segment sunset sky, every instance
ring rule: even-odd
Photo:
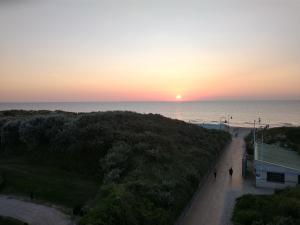
[[[300,0],[295,0],[199,0],[195,1],[183,0],[55,0],[48,1],[28,0],[0,0],[0,102],[53,101],[174,101],[215,100],[300,99]]]

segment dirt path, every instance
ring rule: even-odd
[[[216,180],[213,174],[210,174],[207,180],[199,191],[187,213],[179,224],[182,225],[228,225],[232,224],[230,220],[236,198],[246,193],[265,194],[271,194],[273,191],[269,189],[256,189],[252,180],[250,179],[245,180],[242,176],[242,158],[245,144],[243,138],[250,130],[240,128],[238,131],[238,136],[233,138],[232,142],[220,157],[220,158],[216,166],[217,175]],[[233,175],[231,178],[228,171],[231,166],[233,169]]]
[[[64,214],[57,209],[42,205],[12,198],[5,196],[0,195],[0,215],[15,218],[28,223],[31,225],[69,225],[73,224],[70,217]]]

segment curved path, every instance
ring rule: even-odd
[[[0,195],[0,215],[15,218],[20,220],[26,222],[31,225],[69,225],[73,224],[70,217],[64,214],[57,209],[42,205],[12,198],[7,196]]]
[[[207,179],[194,198],[190,208],[179,223],[181,225],[228,225],[232,224],[230,221],[236,198],[246,193],[261,194],[271,194],[273,191],[269,189],[261,189],[255,188],[253,179],[243,179],[242,174],[242,158],[245,148],[244,137],[249,133],[249,129],[239,128],[234,131],[234,128],[231,128],[232,133],[238,136],[233,135],[232,143],[228,147],[221,155],[216,165],[217,176],[215,180],[213,173],[210,174]],[[233,169],[233,175],[231,178],[228,171],[231,166]]]

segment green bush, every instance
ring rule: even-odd
[[[252,225],[254,220],[255,221],[259,219],[257,218],[260,218],[260,213],[255,210],[241,210],[235,214],[235,220],[238,221],[238,224],[248,225]]]
[[[92,177],[99,184],[99,192],[96,198],[92,201],[87,202],[84,206],[87,213],[79,223],[88,225],[95,224],[102,225],[133,225],[137,224],[150,225],[164,225],[173,224],[197,188],[199,182],[211,167],[214,161],[230,140],[231,136],[227,132],[209,130],[182,121],[169,119],[160,115],[146,114],[141,114],[130,112],[101,112],[76,114],[63,112],[31,111],[6,111],[0,113],[0,119],[5,120],[1,131],[1,137],[4,137],[2,146],[6,149],[2,157],[16,157],[15,151],[18,150],[18,160],[28,169],[30,164],[31,176],[24,176],[23,170],[10,165],[7,171],[10,175],[10,185],[6,190],[22,191],[34,188],[40,190],[38,196],[43,199],[48,199],[68,205],[76,206],[82,204],[82,199],[86,199],[87,195],[81,198],[75,197],[76,201],[71,201],[71,193],[78,193],[79,184],[74,190],[66,193],[67,188],[58,188],[63,184],[68,186],[64,178],[66,173],[79,174],[83,177]],[[48,181],[44,176],[47,172],[39,173],[39,168],[52,168],[48,171],[60,171],[55,174],[50,173]],[[57,194],[52,188],[57,187]],[[64,196],[68,196],[67,200]]]
[[[0,225],[24,225],[25,223],[19,220],[12,218],[8,217],[4,217],[0,216]]]
[[[4,187],[5,185],[5,181],[4,172],[0,170],[0,192]]]
[[[256,131],[256,141],[260,143],[262,136],[262,131],[263,133],[264,143],[271,144],[277,144],[283,147],[289,148],[296,151],[300,154],[300,127],[276,127],[278,128],[265,129]],[[253,133],[251,132],[250,134],[245,137],[246,146],[247,152],[249,155],[253,155],[254,151],[253,144]]]
[[[157,207],[150,201],[146,198],[141,197],[137,198],[127,190],[123,185],[118,185],[114,184],[107,186],[103,186],[101,190],[101,200],[97,201],[96,206],[80,221],[80,225],[96,224],[99,225],[116,225],[120,224],[125,225],[138,225],[142,224],[146,225],[159,224],[170,224],[171,220],[169,214],[165,209]]]
[[[241,197],[237,199],[232,218],[234,224],[239,225],[293,225],[300,224],[300,187],[293,188],[288,188],[284,190],[279,191],[274,194],[269,196],[261,195],[256,196],[254,195],[246,195]]]

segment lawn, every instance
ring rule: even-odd
[[[293,150],[297,151],[300,155],[300,127],[278,127],[276,128],[265,129],[261,130],[261,129],[256,131],[256,142],[261,142],[261,139],[263,135],[263,142],[269,144],[274,144]],[[254,154],[253,143],[253,133],[251,132],[245,139],[246,143],[247,151],[248,154],[252,155]]]
[[[99,185],[95,180],[84,177],[75,173],[68,172],[54,167],[28,164],[18,159],[13,160],[9,159],[10,160],[0,159],[0,170],[4,180],[4,184],[0,192],[2,194],[7,194],[20,195],[28,197],[33,196],[34,200],[45,201],[67,207],[72,208],[77,205],[83,205],[90,199],[94,198],[97,192]]]

